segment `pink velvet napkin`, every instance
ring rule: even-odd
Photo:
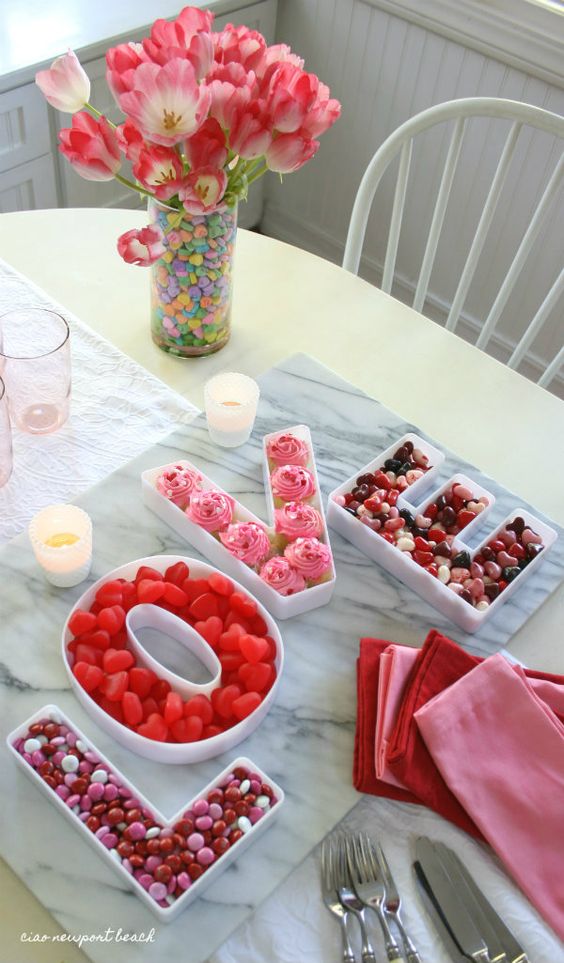
[[[471,817],[520,887],[560,937],[564,939],[564,726],[550,706],[562,704],[562,686],[548,681],[536,690],[521,668],[510,664],[499,654],[483,662],[415,712],[416,723],[434,762],[451,791]]]

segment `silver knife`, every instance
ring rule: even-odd
[[[468,875],[461,870],[462,865],[453,851],[439,841],[433,841],[432,845],[450,879],[452,884],[475,924],[478,931],[486,944],[491,963],[509,963],[506,953],[480,902],[476,898],[475,891],[477,887],[471,888],[468,883]]]
[[[511,931],[493,908],[455,852],[451,850],[443,843],[435,842],[435,848],[446,865],[453,880],[455,874],[460,878],[470,895],[474,906],[477,907],[477,917],[480,921],[479,927],[485,938],[490,954],[491,959],[500,962],[504,959],[511,963],[529,963],[527,955],[516,939]],[[503,956],[495,955],[501,952]],[[482,921],[485,922],[482,930]]]
[[[419,862],[415,861],[413,866],[419,888],[419,892],[426,910],[431,919],[436,930],[453,963],[467,963],[468,959],[462,952],[453,937],[439,911],[437,906],[434,902],[432,892]]]
[[[416,842],[416,858],[420,864],[433,896],[445,920],[447,925],[464,954],[476,963],[490,963],[487,947],[466,907],[453,886],[448,874],[433,847],[432,841],[425,837],[419,837]]]

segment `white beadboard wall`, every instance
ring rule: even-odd
[[[300,171],[284,179],[268,178],[262,230],[340,263],[355,193],[369,159],[386,137],[406,119],[432,104],[467,96],[496,96],[527,102],[564,114],[564,90],[361,0],[284,0],[279,6],[276,36],[304,56],[307,68],[319,74],[343,104],[342,116],[333,129],[323,136],[318,156]],[[545,133],[522,131],[505,189],[467,301],[459,333],[474,341],[481,321],[485,318],[563,146]],[[473,120],[467,132],[431,280],[426,313],[441,321],[452,297],[509,127],[484,120]],[[392,293],[411,304],[442,169],[438,161],[446,150],[450,128],[443,126],[438,137],[426,132],[416,142],[397,262],[398,282]],[[561,268],[564,251],[564,194],[563,190],[530,255],[523,276],[505,310],[490,349],[504,361],[526,327]],[[395,182],[395,168],[386,175],[376,195],[366,237],[361,274],[378,284],[383,262]],[[564,304],[559,301],[520,370],[535,379],[564,341]],[[552,383],[552,390],[564,395],[563,376]]]

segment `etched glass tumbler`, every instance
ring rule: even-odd
[[[0,378],[0,487],[7,483],[12,471],[12,452],[11,429],[10,421],[8,412],[7,395],[3,381]]]
[[[5,383],[11,420],[13,425],[23,431],[34,434],[45,434],[56,430],[67,420],[69,412],[71,383],[71,368],[69,330],[66,320],[54,312],[38,307],[29,306],[11,310],[0,315],[0,375]]]

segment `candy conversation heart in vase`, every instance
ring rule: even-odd
[[[58,707],[53,705],[43,707],[7,737],[7,745],[15,760],[35,784],[106,863],[162,922],[170,922],[187,906],[270,825],[284,800],[284,791],[246,757],[238,757],[174,815],[168,819],[146,798]]]
[[[180,764],[205,760],[232,748],[254,731],[271,707],[283,667],[283,647],[279,630],[268,612],[242,587],[207,564],[179,556],[154,556],[124,565],[93,585],[78,601],[63,629],[62,656],[76,696],[96,722],[126,748],[154,761]],[[200,682],[190,679],[190,671],[174,672],[164,666],[160,644],[164,636],[178,644],[182,658],[174,664],[186,665],[185,649],[198,658],[208,671],[208,681]],[[158,640],[150,654],[138,634],[144,629],[156,630]]]
[[[329,524],[466,631],[472,633],[523,585],[557,537],[553,529],[518,506],[472,550],[468,541],[478,526],[486,528],[486,520],[495,503],[494,496],[473,479],[459,473],[452,475],[444,485],[422,502],[421,493],[436,477],[445,456],[425,440],[409,432],[330,494],[328,505]]]
[[[263,464],[266,496],[272,523],[266,524],[201,472],[197,466],[186,460],[146,471],[142,476],[144,502],[171,527],[216,565],[248,587],[276,618],[283,619],[300,614],[329,602],[335,586],[335,574],[309,428],[299,425],[266,435],[263,441]]]

